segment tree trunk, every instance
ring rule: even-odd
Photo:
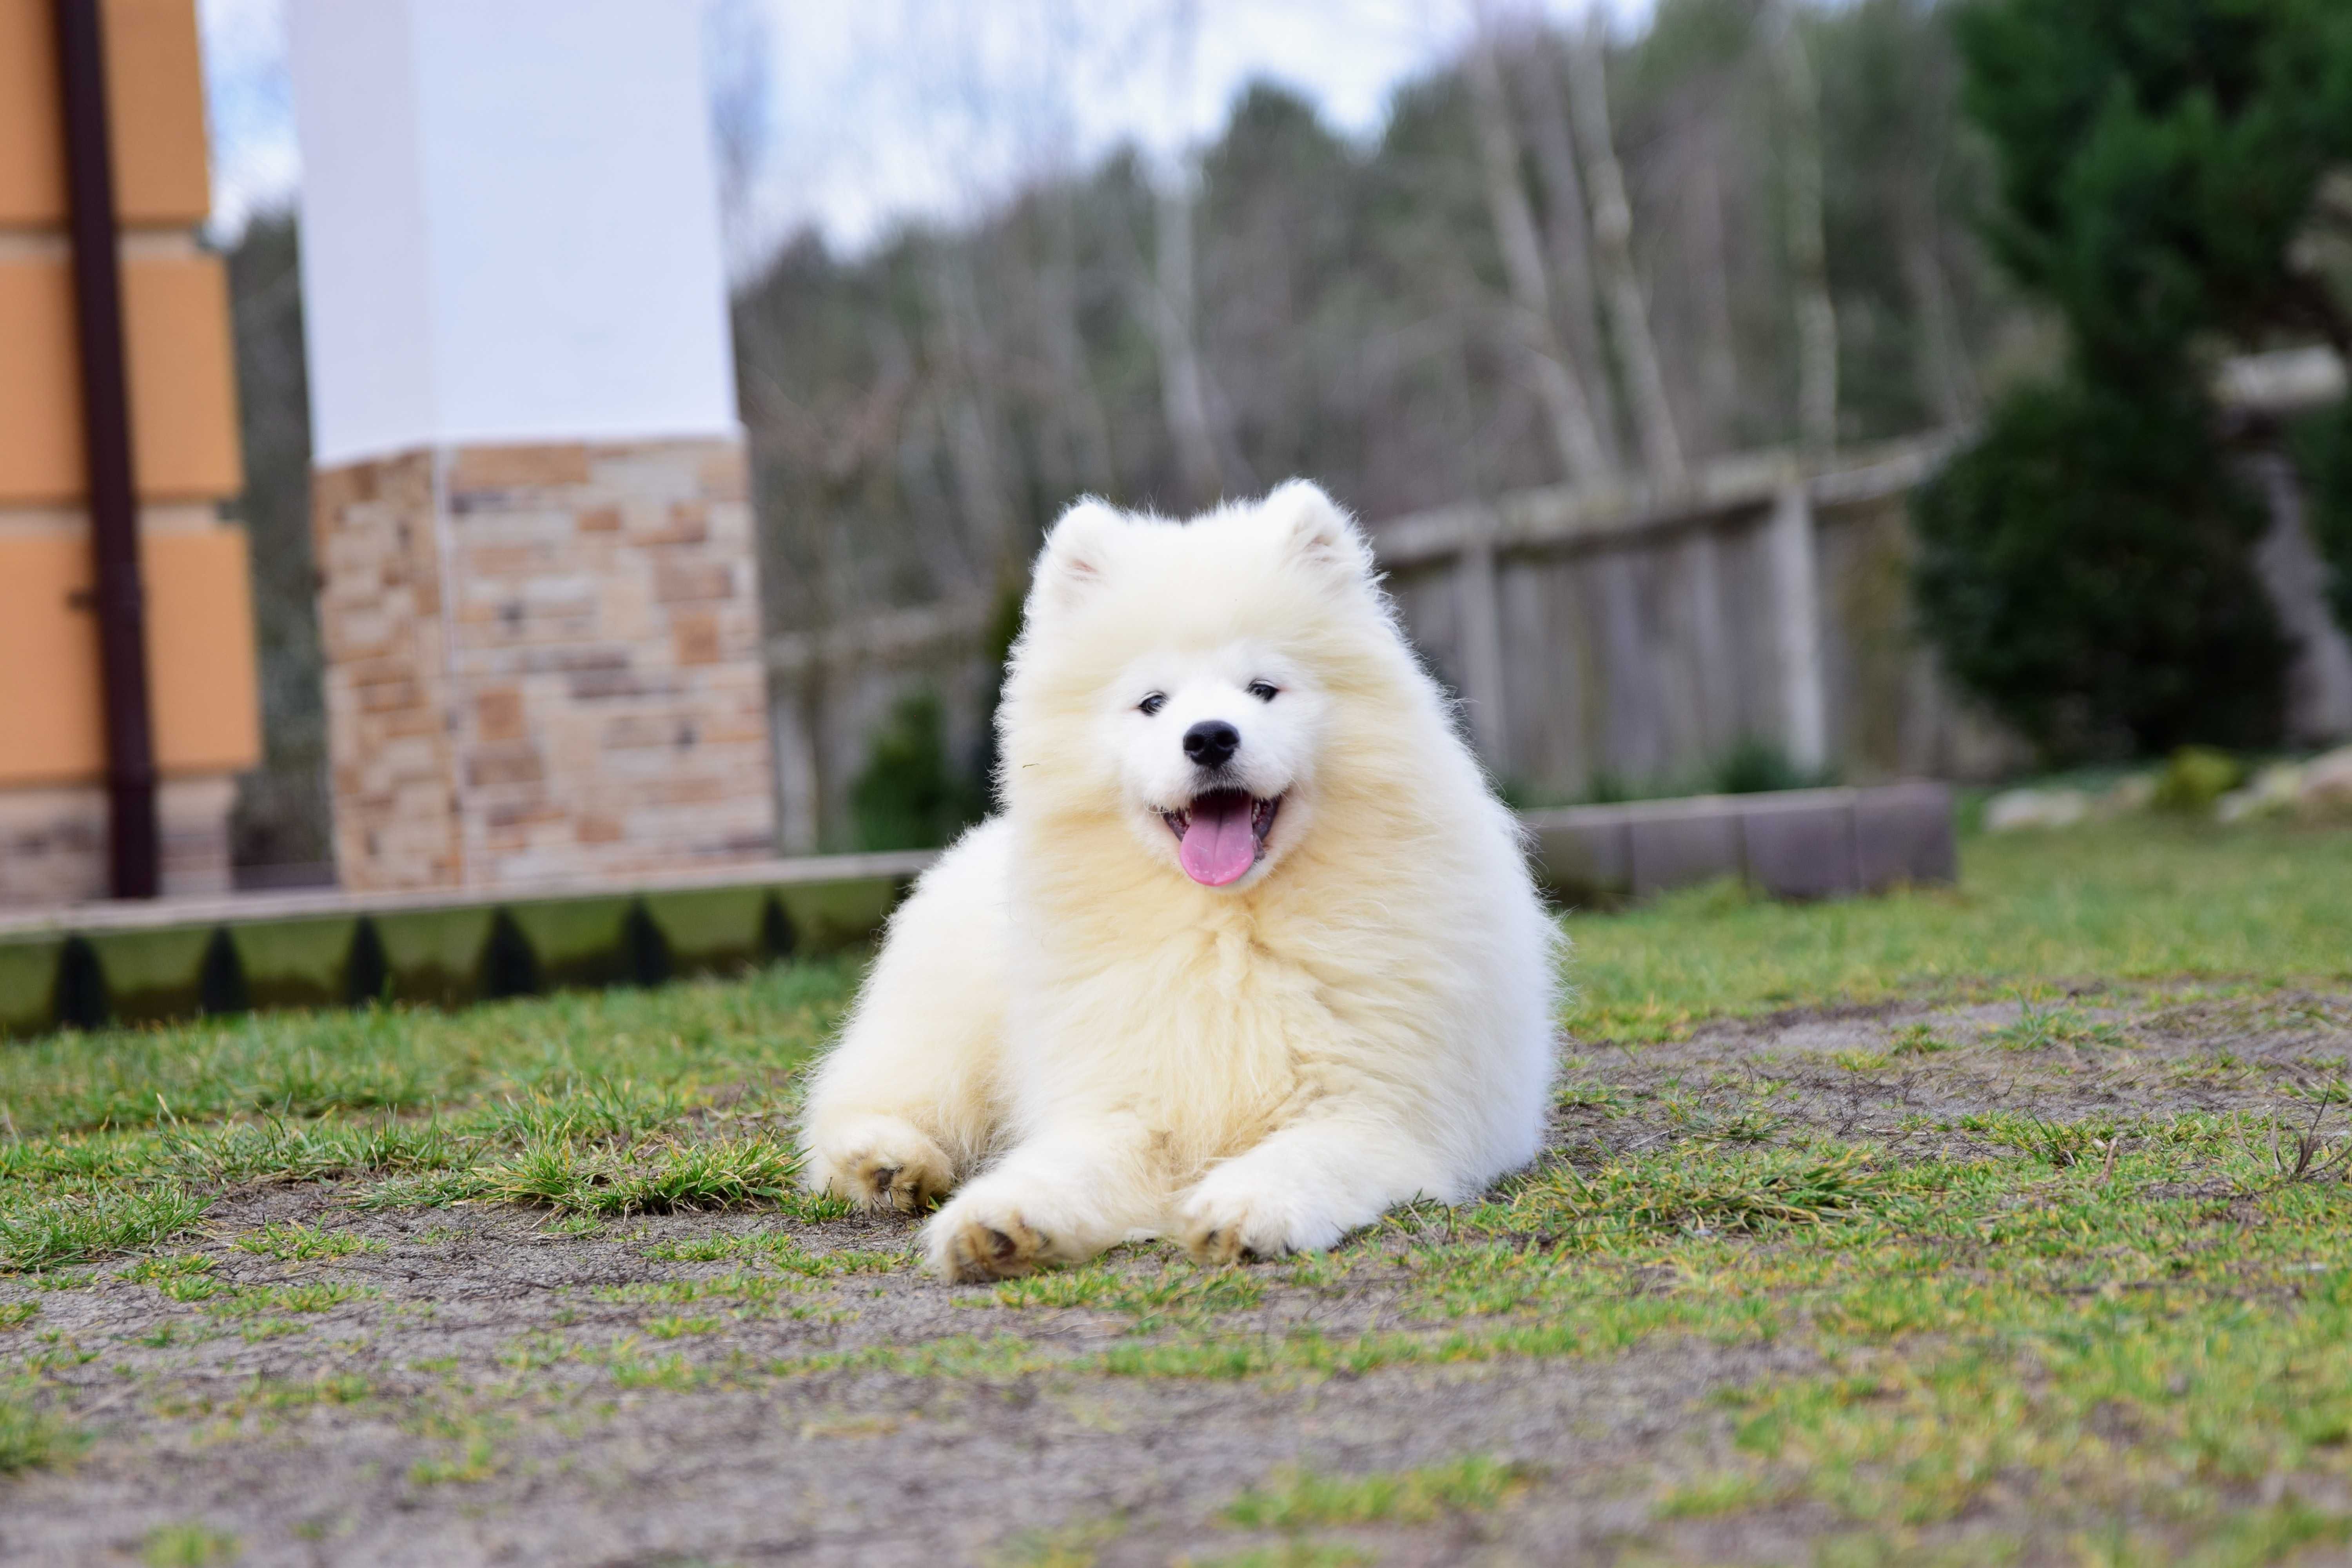
[[[1612,469],[1621,464],[1612,389],[1607,375],[1593,281],[1591,245],[1583,181],[1577,164],[1568,116],[1549,41],[1544,38],[1525,52],[1517,74],[1528,109],[1528,121],[1546,210],[1543,233],[1556,289],[1554,321],[1565,344],[1568,362],[1578,374],[1603,454]]]
[[[1045,345],[1055,387],[1051,416],[1056,430],[1063,488],[1108,495],[1116,486],[1110,426],[1092,375],[1078,318],[1078,266],[1075,199],[1066,185],[1045,201],[1046,252],[1038,284]]]
[[[962,246],[932,247],[924,271],[943,350],[941,424],[971,559],[995,576],[1018,572],[1029,542],[1015,537],[1000,448],[1001,422],[982,337],[984,332],[969,250]]]
[[[1594,236],[1611,325],[1630,396],[1647,469],[1660,485],[1678,489],[1685,480],[1684,458],[1664,385],[1633,254],[1632,215],[1613,143],[1607,93],[1604,26],[1595,17],[1571,45],[1570,82],[1571,110],[1586,163]]]
[[[1741,439],[1737,331],[1734,318],[1732,272],[1725,221],[1718,134],[1711,134],[1698,173],[1700,186],[1696,197],[1697,218],[1689,264],[1697,271],[1696,292],[1700,317],[1700,381],[1705,418],[1700,445],[1719,450],[1736,447]]]
[[[1210,415],[1194,330],[1196,311],[1192,194],[1188,176],[1180,171],[1167,178],[1157,194],[1153,328],[1158,346],[1163,408],[1190,503],[1210,505],[1223,493],[1224,479]]]
[[[1482,22],[1469,58],[1469,77],[1487,205],[1502,257],[1512,299],[1515,332],[1526,349],[1564,471],[1572,483],[1591,486],[1612,476],[1584,393],[1552,320],[1544,261],[1519,169],[1519,150],[1509,122],[1509,110],[1490,36]]]
[[[1957,324],[1948,280],[1941,261],[1933,201],[1933,174],[1928,172],[1922,184],[1909,184],[1898,196],[1899,245],[1906,290],[1911,296],[1917,331],[1916,372],[1923,401],[1937,420],[1948,429],[1972,424],[1979,409],[1979,394]]]
[[[1817,456],[1834,450],[1837,436],[1838,326],[1828,280],[1822,213],[1822,165],[1817,91],[1809,54],[1791,6],[1780,0],[1769,21],[1774,68],[1785,120],[1784,180],[1789,252],[1799,353],[1799,437],[1803,449]]]

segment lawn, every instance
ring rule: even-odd
[[[0,1559],[250,1562],[1433,1563],[1450,1561],[2255,1563],[2341,1554],[2352,1539],[2352,1208],[2341,1174],[2352,1073],[2352,835],[2140,824],[1967,841],[1960,888],[1800,909],[1703,889],[1622,915],[1569,917],[1576,945],[1552,1144],[1541,1163],[1466,1208],[1404,1211],[1331,1255],[1205,1272],[1150,1247],[1001,1287],[943,1288],[915,1276],[902,1224],[855,1218],[793,1186],[795,1076],[846,1004],[855,965],[783,967],[743,980],[429,1012],[274,1016],[0,1047]]]

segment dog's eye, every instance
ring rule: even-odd
[[[1155,692],[1147,696],[1138,706],[1140,712],[1146,716],[1155,716],[1164,706],[1167,700],[1163,693]]]
[[[1278,689],[1270,683],[1262,679],[1251,682],[1246,689],[1249,694],[1262,701],[1270,702],[1278,695]]]

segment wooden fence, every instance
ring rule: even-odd
[[[1755,453],[1708,464],[1671,494],[1638,484],[1606,489],[1547,489],[1400,519],[1375,529],[1375,544],[1414,640],[1461,696],[1472,737],[1496,773],[1530,800],[1573,800],[1601,785],[1700,784],[1712,767],[1743,745],[1769,747],[1801,773],[1866,782],[1904,775],[1969,776],[1997,771],[2013,759],[2014,745],[1949,695],[1911,630],[1908,587],[1911,543],[1904,499],[1948,450],[1948,439],[1931,437],[1807,463],[1789,452]]]
[[[1705,787],[1710,771],[1745,744],[1769,746],[1801,772],[1863,784],[1897,777],[1987,778],[2026,762],[2021,745],[1952,691],[1912,628],[1907,495],[1951,449],[1952,437],[1932,436],[1807,461],[1788,451],[1745,455],[1706,464],[1673,493],[1638,483],[1597,489],[1558,487],[1469,502],[1372,524],[1373,542],[1412,638],[1460,698],[1470,736],[1496,775],[1526,804],[1571,803],[1605,785]],[[975,756],[992,674],[982,654],[993,601],[979,595],[875,616],[818,636],[787,634],[769,645],[785,852],[847,843],[847,795],[876,729],[905,691],[925,685],[941,700],[951,753]],[[2263,469],[2275,522],[2263,562],[2284,620],[2303,648],[2289,691],[2295,735],[2312,742],[2352,731],[2352,658],[2320,603],[2322,568],[2308,545],[2292,481]]]

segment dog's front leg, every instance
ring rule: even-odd
[[[1156,1224],[1165,1205],[1164,1177],[1150,1156],[1151,1136],[1139,1121],[1125,1116],[1077,1124],[1046,1124],[1015,1147],[1003,1161],[970,1183],[931,1218],[923,1233],[930,1269],[947,1280],[969,1280],[1021,1276],[1047,1262],[1080,1262]]]
[[[1177,1205],[1176,1234],[1197,1262],[1218,1263],[1328,1248],[1348,1232],[1371,1222],[1390,1207],[1420,1196],[1454,1197],[1443,1158],[1398,1110],[1366,1100],[1321,1100],[1311,1114],[1279,1129],[1247,1151],[1213,1167]]]

